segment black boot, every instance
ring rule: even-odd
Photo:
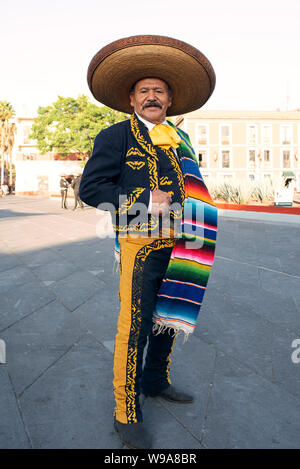
[[[171,402],[178,403],[192,403],[194,400],[193,396],[186,393],[186,392],[178,390],[174,386],[170,385],[167,388],[162,391],[158,393],[149,393],[143,390],[143,394],[147,397],[147,396],[152,397],[159,397]]]
[[[114,419],[114,427],[120,438],[123,443],[131,449],[151,449],[151,438],[149,434],[146,430],[144,426],[141,422],[130,424],[124,424]]]

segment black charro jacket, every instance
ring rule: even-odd
[[[172,202],[176,202],[182,206],[185,194],[183,177],[179,162],[172,151],[164,151],[152,144],[148,131],[145,125],[133,114],[130,119],[115,124],[108,128],[101,131],[95,138],[93,152],[83,171],[79,192],[79,196],[86,204],[105,210],[110,210],[113,220],[113,225],[117,232],[145,232],[160,227],[159,217],[152,215],[148,215],[141,220],[137,218],[136,208],[140,203],[147,209],[149,204],[150,192],[159,189],[172,194]],[[177,150],[179,157],[181,152]]]

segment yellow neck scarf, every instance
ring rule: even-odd
[[[159,124],[154,126],[152,130],[149,133],[151,139],[153,144],[163,148],[167,150],[171,147],[176,149],[182,141],[180,137],[177,133],[171,126],[164,124]]]

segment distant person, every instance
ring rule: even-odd
[[[85,208],[84,207],[83,203],[79,196],[79,190],[81,178],[81,175],[78,175],[73,181],[71,185],[74,191],[74,197],[75,199],[74,206],[73,210],[76,210],[78,203],[81,209]]]
[[[69,184],[66,178],[66,175],[62,175],[60,180],[61,196],[61,208],[65,209],[69,208],[67,206],[67,193],[69,185]]]
[[[6,196],[8,193],[9,192],[8,187],[6,184],[4,184],[1,186],[2,192],[2,196]]]

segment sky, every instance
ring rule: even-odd
[[[174,37],[189,43],[200,50],[212,62],[216,75],[216,87],[212,96],[202,109],[211,110],[283,110],[300,108],[300,0],[294,0],[104,0],[1,0],[0,7],[1,22],[0,35],[1,42],[0,55],[0,100],[7,100],[13,105],[17,115],[36,115],[39,106],[47,106],[56,100],[58,95],[76,97],[80,94],[88,95],[92,102],[96,102],[89,91],[86,79],[88,65],[93,56],[105,45],[120,38],[138,34],[156,34]]]

